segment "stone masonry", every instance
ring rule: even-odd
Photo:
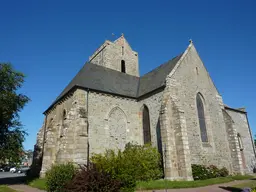
[[[163,84],[155,89],[142,95],[129,96],[111,93],[115,89],[109,88],[110,92],[99,90],[100,81],[94,80],[95,88],[90,84],[76,84],[55,101],[45,112],[45,122],[39,132],[36,147],[42,151],[34,156],[34,162],[42,157],[41,176],[55,163],[73,162],[77,164],[86,164],[91,156],[96,153],[103,153],[106,149],[123,150],[126,143],[131,142],[143,145],[144,141],[143,107],[147,107],[149,115],[150,140],[153,146],[157,147],[163,158],[165,178],[171,180],[193,180],[191,164],[215,165],[219,167],[225,167],[232,173],[252,173],[251,165],[255,158],[255,149],[253,145],[251,131],[248,123],[247,114],[243,110],[230,108],[224,105],[221,95],[217,90],[196,50],[194,45],[191,41],[189,46],[174,64],[165,64],[151,73],[153,79],[163,75],[157,76],[162,67],[171,67],[170,73],[165,77]],[[112,74],[112,70],[119,71],[124,78],[129,78],[137,81],[138,90],[142,87],[139,75],[138,53],[133,51],[123,35],[114,42],[106,41],[89,59],[90,63],[111,69],[107,72]],[[207,142],[201,141],[202,128],[196,99],[198,95],[202,98],[204,119],[206,130]],[[157,78],[153,83],[160,82]],[[108,84],[103,84],[105,90]],[[77,83],[84,83],[83,79]],[[128,79],[125,83],[129,84]],[[147,86],[156,86],[151,84]]]

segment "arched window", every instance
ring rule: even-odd
[[[208,142],[208,137],[207,135],[206,124],[204,110],[203,99],[202,101],[202,96],[198,93],[196,97],[197,108],[198,114],[199,124],[200,128],[201,138],[202,142]]]
[[[142,115],[143,121],[143,130],[144,144],[151,143],[151,139],[150,124],[150,120],[148,107],[144,105],[142,113],[144,114]]]
[[[238,133],[237,135],[239,147],[240,151],[244,150],[243,149],[243,146],[241,138],[241,135]]]
[[[125,61],[123,60],[121,60],[121,71],[122,73],[126,73]]]

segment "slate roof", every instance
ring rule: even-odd
[[[179,60],[181,58],[182,54],[178,56],[161,65],[150,72],[140,77],[140,81],[139,88],[137,96],[139,97],[144,95],[152,91],[165,85],[165,81],[167,76],[173,69]]]
[[[138,77],[130,75],[98,65],[91,63],[86,63],[83,67],[71,81],[62,92],[51,105],[44,113],[48,111],[56,102],[64,96],[72,89],[75,87],[79,87],[112,94],[128,97],[136,99],[161,87],[165,86],[165,81],[166,77],[173,69],[183,54],[180,55],[165,63],[141,77]]]
[[[246,108],[235,108],[229,107],[229,106],[224,104],[225,109],[230,110],[237,112],[243,113],[247,113],[245,109]]]

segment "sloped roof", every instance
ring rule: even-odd
[[[140,81],[138,93],[138,97],[142,96],[156,89],[165,85],[165,81],[167,76],[173,69],[179,60],[181,58],[182,54],[178,56],[161,65],[150,72],[144,75],[140,78]]]
[[[227,110],[231,110],[237,112],[243,113],[247,113],[245,108],[244,107],[240,108],[233,108],[225,104],[224,105],[225,109]]]
[[[79,87],[112,94],[128,97],[136,99],[161,87],[165,86],[166,77],[173,69],[181,57],[182,54],[161,65],[155,69],[141,77],[138,77],[130,75],[98,65],[91,63],[86,63],[82,68],[66,87],[62,92],[45,112],[46,112],[60,99],[64,96],[72,89],[75,87]]]

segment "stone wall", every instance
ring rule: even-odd
[[[124,149],[125,144],[129,142],[135,142],[142,145],[142,135],[141,128],[139,125],[139,108],[137,104],[136,100],[114,96],[112,95],[93,92],[89,92],[88,97],[89,101],[88,112],[90,147],[90,154],[97,153],[103,153],[107,148],[117,149],[118,146],[120,149]]]
[[[184,115],[184,112],[179,104],[176,99],[171,97],[170,89],[167,88],[164,92],[163,99],[161,106],[160,117],[161,135],[163,150],[162,155],[163,153],[163,161],[165,174],[165,178],[169,180],[193,180],[192,176],[191,163],[187,132],[186,119]]]
[[[240,152],[242,157],[242,167],[244,172],[247,173],[252,173],[252,169],[253,161],[255,164],[255,151],[251,134],[250,133],[250,128],[248,127],[248,123],[247,119],[246,114],[245,112],[240,112],[229,109],[226,109],[226,111],[231,117],[234,123],[233,124],[235,132],[235,140],[238,144],[238,139],[237,134],[239,134],[241,139],[242,144]]]
[[[202,62],[193,44],[191,43],[179,62],[180,62],[167,78],[167,84],[166,91],[169,90],[169,96],[175,100],[177,106],[180,106],[180,110],[184,111],[184,122],[186,122],[186,128],[188,137],[189,147],[186,151],[190,152],[191,159],[191,163],[208,165],[213,164],[220,167],[224,166],[231,170],[230,163],[231,159],[229,151],[229,146],[226,133],[225,124],[222,112],[223,107],[223,103],[221,98]],[[209,142],[202,142],[201,140],[199,123],[196,102],[196,96],[199,92],[202,96],[204,101],[204,107],[207,133]]]
[[[90,149],[90,154],[97,153],[101,153],[108,149],[124,149],[125,143],[131,142],[139,144],[143,144],[142,114],[141,110],[144,104],[148,107],[150,115],[151,140],[153,145],[154,146],[158,147],[159,141],[157,141],[157,136],[160,140],[159,130],[157,134],[157,128],[159,129],[159,115],[161,99],[161,92],[150,97],[144,99],[138,102],[136,100],[105,94],[93,92],[89,92],[89,106],[88,113],[89,127]]]
[[[141,109],[144,104],[149,108],[150,118],[151,138],[153,145],[159,148],[160,141],[160,136],[159,113],[162,93],[161,92],[137,102],[135,99],[130,99],[116,96],[78,89],[63,100],[55,105],[53,109],[46,114],[46,134],[45,139],[43,163],[41,172],[42,176],[49,167],[54,163],[61,163],[71,161],[77,163],[82,164],[87,162],[88,154],[101,153],[105,152],[106,149],[123,149],[128,142],[143,144],[143,139],[142,116]],[[65,117],[62,116],[65,109],[66,113]],[[87,109],[87,101],[88,103],[88,112]]]
[[[51,165],[55,163],[72,162],[80,164],[85,164],[87,161],[87,145],[88,141],[87,128],[86,93],[84,90],[77,89],[59,102],[46,114],[46,126],[44,148],[44,153],[41,173],[42,177],[48,168],[49,169]]]
[[[38,177],[40,174],[40,173],[42,166],[43,151],[44,133],[45,121],[42,126],[38,132],[37,135],[36,144],[34,145],[33,158],[31,167],[30,176],[34,176]]]
[[[223,114],[226,126],[226,131],[228,136],[229,148],[231,156],[232,172],[233,173],[237,173],[244,174],[244,170],[243,169],[241,152],[240,151],[237,136],[237,132],[234,126],[234,121],[233,121],[231,116],[225,111],[227,110],[223,110]]]
[[[106,41],[90,58],[90,62],[96,64],[101,65],[114,70],[121,71],[121,61],[123,60],[125,61],[126,71],[127,74],[135,76],[139,76],[138,54],[138,53],[133,51],[123,36],[113,43],[114,42]]]
[[[160,112],[163,95],[163,91],[161,91],[159,92],[144,98],[138,101],[139,113],[140,116],[139,121],[139,125],[141,129],[141,134],[143,134],[142,113],[143,105],[147,106],[149,110],[150,122],[151,139],[152,145],[157,147],[160,152],[162,152],[161,132],[160,127]]]

